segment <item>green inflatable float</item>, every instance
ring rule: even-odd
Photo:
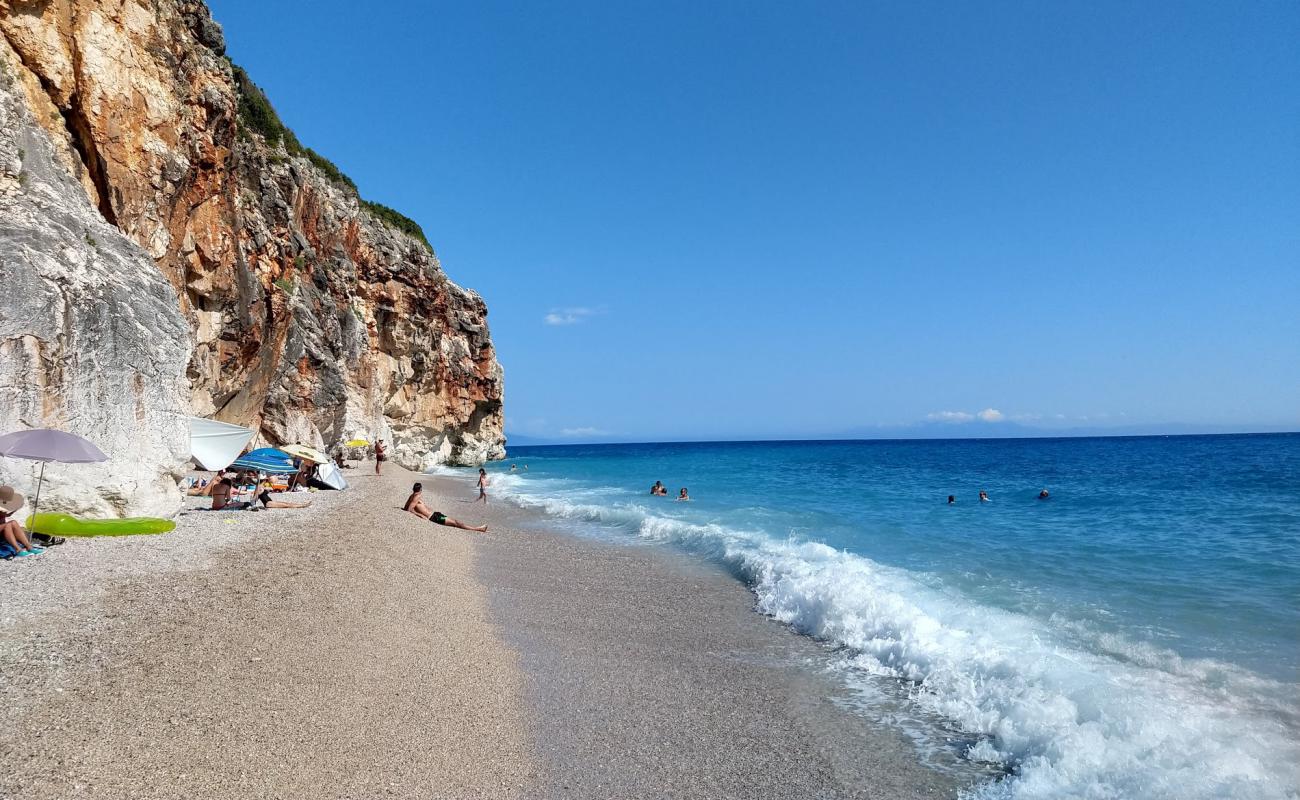
[[[118,536],[165,533],[175,529],[176,523],[172,520],[145,517],[83,520],[66,514],[41,512],[33,515],[27,520],[27,527],[30,532],[61,537],[81,537]]]

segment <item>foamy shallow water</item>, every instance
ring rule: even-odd
[[[900,687],[916,710],[968,734],[964,758],[1004,766],[1010,777],[974,787],[973,798],[1294,798],[1300,786],[1300,682],[1295,677],[1300,520],[1299,490],[1300,436],[1051,442],[675,445],[511,449],[512,462],[530,465],[527,473],[494,471],[492,491],[582,534],[669,544],[727,566],[755,592],[757,608],[808,635],[842,647],[845,681],[879,679]],[[1221,480],[1214,504],[1185,491],[1183,478],[1218,467]],[[654,479],[689,485],[696,500],[688,504],[647,496]],[[941,503],[961,480],[970,481],[955,509]],[[1050,476],[1053,500],[1034,500],[1042,475]],[[995,501],[986,507],[972,501],[977,488],[987,488]]]

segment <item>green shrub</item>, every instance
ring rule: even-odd
[[[292,130],[285,125],[263,91],[253,83],[245,70],[231,62],[231,66],[239,96],[238,111],[242,133],[250,131],[261,136],[272,149],[281,143],[290,155],[306,157],[330,180],[356,191],[355,183],[333,163],[310,148],[303,146]],[[274,163],[279,163],[273,153],[269,159]]]
[[[308,147],[303,147],[302,152],[312,163],[332,181],[347,187],[356,193],[357,189],[355,183],[332,162]]]
[[[331,181],[347,188],[357,195],[363,207],[382,222],[419,240],[432,252],[432,248],[419,225],[408,217],[387,206],[361,198],[355,183],[331,161],[310,148],[303,146],[292,131],[282,122],[264,92],[252,82],[246,71],[236,64],[230,62],[239,96],[238,109],[241,136],[251,131],[261,136],[271,148],[281,144],[290,155],[306,157],[315,167]],[[273,163],[279,163],[280,157],[273,151],[267,158]],[[280,287],[291,294],[291,288]]]
[[[232,69],[238,94],[238,115],[242,128],[258,134],[266,140],[267,144],[273,147],[285,141],[287,132],[292,136],[277,114],[266,95],[252,81],[245,70],[232,62]]]
[[[280,278],[273,281],[273,284],[290,296],[294,295],[296,288],[296,282],[287,278]]]
[[[361,199],[361,205],[377,219],[382,222],[419,240],[432,252],[432,248],[419,224],[397,211],[385,205],[379,203]]]

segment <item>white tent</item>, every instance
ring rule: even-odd
[[[220,470],[230,465],[241,453],[243,449],[254,433],[251,429],[240,426],[192,416],[191,421],[190,441],[192,458],[205,470]]]
[[[348,488],[347,482],[335,464],[331,463],[324,463],[317,466],[317,477],[319,481],[336,490],[343,490]]]

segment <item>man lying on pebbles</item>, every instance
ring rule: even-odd
[[[472,526],[448,517],[443,513],[431,510],[422,500],[422,483],[414,483],[411,494],[404,505],[403,510],[425,519],[429,519],[437,524],[471,531],[484,533],[488,532],[488,525]]]

